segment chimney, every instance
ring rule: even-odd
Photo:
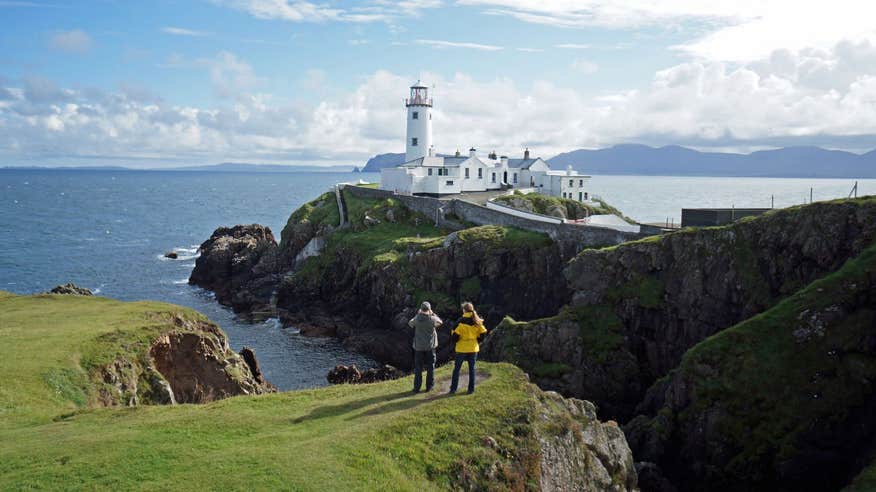
[[[460,152],[458,148],[455,153],[455,157],[460,157],[461,153],[460,155]]]
[[[524,154],[524,159],[530,159],[530,152],[528,148],[526,148]]]
[[[469,149],[469,156],[472,157],[476,156],[476,149],[473,147]]]
[[[508,162],[508,157],[506,156],[501,156],[501,163],[503,166],[507,166]]]
[[[488,156],[489,159],[496,160],[497,158],[497,156],[495,152],[496,151],[492,151]]]
[[[568,167],[567,165],[567,171],[566,169],[567,176],[572,176],[573,174],[573,168],[570,164]]]

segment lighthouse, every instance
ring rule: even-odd
[[[406,162],[423,157],[432,155],[432,108],[433,102],[429,95],[429,89],[418,82],[410,88],[410,97],[405,100],[407,111],[407,121]]]

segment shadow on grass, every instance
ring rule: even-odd
[[[371,409],[360,414],[347,416],[346,420],[352,420],[357,418],[377,415],[412,409],[422,404],[453,396],[446,393],[442,393],[434,396],[428,395],[424,398],[416,398],[388,403]]]
[[[402,391],[395,393],[382,395],[349,402],[343,404],[320,406],[312,410],[309,414],[296,418],[291,421],[294,425],[308,420],[312,420],[329,417],[334,417],[355,411],[361,408],[374,404],[396,400],[413,395],[410,391]]]

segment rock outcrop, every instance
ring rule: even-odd
[[[63,285],[59,285],[46,292],[48,294],[74,295],[87,296],[92,296],[93,292],[86,288],[80,287],[72,283],[68,283]]]
[[[361,372],[356,365],[349,366],[343,365],[336,365],[327,375],[327,379],[330,384],[366,384],[397,379],[405,375],[402,371],[390,365],[386,365],[376,368],[371,368]]]
[[[181,315],[173,315],[168,321],[169,329],[152,342],[146,352],[138,357],[118,357],[108,364],[96,370],[97,390],[97,401],[104,406],[132,406],[148,404],[201,403],[237,395],[266,393],[276,391],[273,385],[251,371],[249,362],[231,350],[226,337],[216,325],[200,319],[194,319]],[[256,368],[257,363],[251,353]]]
[[[638,410],[641,414],[624,427],[638,459],[656,462],[682,490],[752,490],[807,491],[838,490],[868,464],[876,449],[876,394],[873,387],[876,369],[876,242],[837,271],[815,282],[763,313],[719,333],[690,349],[670,375],[653,386]]]
[[[876,239],[876,200],[848,200],[778,210],[757,219],[745,219],[729,227],[688,230],[608,248],[582,251],[563,271],[572,293],[572,304],[558,316],[529,323],[506,322],[491,334],[485,345],[484,358],[517,361],[530,370],[538,384],[572,395],[594,399],[603,418],[629,419],[650,385],[678,365],[684,352],[711,335],[762,312],[809,283],[836,270]]]
[[[218,302],[230,306],[238,313],[249,313],[270,310],[272,293],[277,282],[277,274],[280,268],[277,244],[270,229],[257,224],[239,225],[230,228],[220,227],[199,248],[200,253],[189,279],[189,283],[213,291]]]

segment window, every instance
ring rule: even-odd
[[[588,193],[586,192],[584,192],[584,200],[589,200]]]
[[[517,173],[514,173],[513,176],[513,183],[515,183],[515,185],[518,181],[518,177]]]
[[[454,182],[451,180],[447,180],[445,183],[446,186],[453,186]]]
[[[483,170],[482,168],[478,168],[478,179],[482,179],[483,177]]]
[[[566,192],[562,192],[562,197],[565,198],[566,198]]]
[[[574,185],[574,180],[569,180],[569,187],[573,187]]]
[[[412,119],[417,120],[418,118],[418,112],[416,111],[412,113]]]
[[[414,137],[412,139],[412,146],[417,146],[418,144],[418,138]]]
[[[494,171],[492,174],[491,181],[492,183],[496,183],[496,174]]]
[[[434,169],[430,168],[428,170],[428,175],[431,176],[433,175],[433,170]]]
[[[469,179],[470,177],[470,170],[469,168],[465,168],[465,179]]]
[[[579,187],[582,187],[583,189],[583,179],[580,179],[579,182]]]

